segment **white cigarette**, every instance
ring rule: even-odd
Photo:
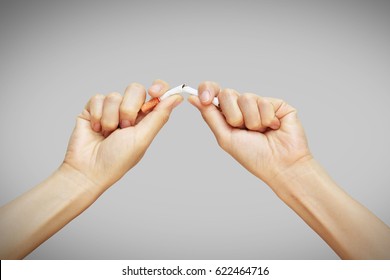
[[[166,92],[161,96],[159,98],[160,101],[163,100],[168,97],[176,94],[181,94],[183,91],[184,86],[185,88],[185,84],[181,84],[183,85],[180,85],[176,87],[172,88]]]
[[[178,86],[173,88],[172,88],[162,95],[162,96],[154,98],[151,99],[142,105],[141,110],[144,114],[145,113],[149,111],[155,107],[160,101],[165,99],[169,97],[170,96],[177,94],[188,93],[188,94],[198,96],[198,91],[195,89],[185,85],[186,84],[182,84]],[[217,97],[214,97],[212,102],[215,106],[219,107],[219,101]]]
[[[184,93],[189,93],[187,94],[198,96],[198,91],[195,89],[188,86],[184,86],[182,89]],[[216,106],[219,106],[219,101],[217,97],[214,97],[212,103],[213,104]]]

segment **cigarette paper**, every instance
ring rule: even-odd
[[[169,90],[161,96],[159,97],[153,98],[148,101],[142,105],[141,110],[144,114],[145,113],[149,111],[155,107],[160,101],[172,95],[186,93],[193,95],[198,96],[198,91],[195,89],[185,85],[186,84],[182,84]],[[212,102],[215,106],[219,107],[219,101],[217,97],[214,97]]]
[[[169,90],[162,95],[162,96],[154,98],[151,99],[142,105],[141,110],[144,114],[145,113],[152,109],[162,100],[172,95],[179,94],[181,94],[183,90],[184,84],[183,84]]]
[[[198,96],[198,91],[195,89],[188,86],[184,86],[183,88],[183,92],[186,93],[187,93],[191,95]],[[219,105],[219,101],[217,97],[214,97],[212,103],[213,104],[218,107]]]

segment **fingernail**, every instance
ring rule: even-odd
[[[153,92],[154,93],[159,93],[162,89],[162,85],[158,84],[154,84],[156,85],[152,85],[149,90]]]
[[[96,122],[93,126],[93,130],[96,132],[99,132],[101,130],[101,126],[99,122],[97,124]]]
[[[125,128],[130,126],[131,125],[129,120],[122,120],[121,123],[121,128]]]
[[[201,101],[202,102],[206,102],[210,99],[210,95],[211,96],[209,91],[207,90],[203,91],[199,96],[199,97]]]
[[[276,119],[276,120],[274,119],[271,124],[270,127],[271,129],[276,130],[280,128],[280,121]]]
[[[104,138],[107,138],[109,136],[109,132],[107,131],[102,131],[102,134]]]

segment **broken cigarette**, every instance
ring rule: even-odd
[[[142,105],[141,110],[144,114],[145,113],[152,109],[161,101],[170,96],[177,94],[188,93],[188,94],[198,96],[198,91],[195,89],[185,85],[186,84],[182,84],[169,90],[165,93],[162,96],[153,98],[148,101]],[[219,107],[219,101],[217,97],[215,97],[212,102],[215,106]]]
[[[184,93],[187,93],[191,95],[198,96],[198,91],[195,89],[188,86],[184,85],[183,90]],[[213,104],[218,107],[219,105],[219,101],[217,97],[214,97],[212,103]]]

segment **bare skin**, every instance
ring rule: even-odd
[[[259,96],[252,94],[241,94],[231,89],[221,89],[215,82],[204,82],[198,87],[199,98],[190,97],[189,101],[198,109],[214,134],[219,145],[249,171],[269,185],[272,190],[314,230],[342,259],[390,259],[390,228],[366,208],[352,198],[341,189],[337,185],[317,162],[310,153],[303,128],[299,120],[295,109],[281,100]],[[221,105],[219,110],[211,104],[211,100],[217,95]]]
[[[364,207],[342,191],[313,158],[308,147],[304,131],[294,108],[279,99],[261,97],[254,94],[241,94],[231,89],[222,89],[215,82],[204,82],[199,85],[199,98],[193,96],[188,99],[200,112],[214,134],[220,146],[254,175],[269,185],[271,189],[311,227],[320,235],[341,258],[356,259],[390,259],[390,228]],[[146,98],[146,91],[142,85],[133,82],[126,90],[123,96],[118,93],[112,93],[106,96],[98,95],[91,98],[77,119],[76,126],[71,137],[63,164],[45,181],[19,197],[0,208],[0,259],[23,258],[90,206],[95,200],[139,162],[156,135],[168,120],[173,109],[182,101],[182,97],[177,95],[162,101],[150,112],[140,114],[140,109]],[[169,89],[169,84],[157,79],[148,90],[150,96],[159,97]],[[210,101],[217,95],[220,100],[220,109],[216,108]]]
[[[100,195],[118,180],[140,160],[158,132],[168,120],[172,111],[182,100],[182,96],[173,96],[161,102],[149,114],[138,114],[140,108],[145,101],[146,93],[143,85],[132,83],[126,90],[123,97],[118,93],[112,93],[106,96],[98,95],[92,97],[81,114],[77,117],[76,126],[71,137],[63,164],[45,181],[19,197],[0,208],[0,259],[16,259],[23,258],[90,206]],[[157,80],[149,89],[149,94],[153,96],[159,96],[169,89],[169,85],[163,81]]]

